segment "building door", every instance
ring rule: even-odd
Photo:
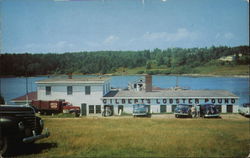
[[[86,111],[87,113],[86,109],[86,106],[88,106],[84,103],[82,104],[81,105],[81,114],[82,116],[86,116]]]
[[[166,105],[160,105],[160,113],[165,113],[166,111]]]
[[[227,105],[227,113],[232,113],[233,111],[233,105]]]
[[[123,111],[123,105],[118,105],[118,115],[121,109],[121,114]]]
[[[151,113],[151,106],[150,105],[146,105],[147,108],[149,113]]]
[[[173,113],[177,105],[172,105],[172,111]]]

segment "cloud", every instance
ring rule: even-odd
[[[228,33],[217,33],[215,37],[216,39],[220,39],[229,40],[234,38],[234,34],[230,32],[226,32]]]
[[[171,33],[167,32],[156,32],[150,33],[148,32],[143,35],[143,38],[146,40],[154,41],[157,40],[161,40],[171,42],[171,41],[174,42],[184,40],[190,40],[197,39],[198,37],[198,33],[194,32],[191,32],[189,31],[185,28],[180,28],[175,32]]]
[[[40,45],[33,43],[28,43],[30,44],[26,44],[24,47],[28,49],[33,48],[39,48],[40,46]]]
[[[118,40],[119,40],[119,37],[117,36],[112,35],[108,36],[105,40],[104,38],[103,44],[107,44],[108,45],[112,44]]]
[[[114,47],[112,46],[116,46],[113,44],[117,44],[117,42],[120,38],[118,36],[114,35],[110,35],[108,36],[102,40],[88,41],[85,42],[86,45],[92,48],[99,49],[108,49]]]
[[[231,39],[235,36],[233,34],[229,32],[230,33],[225,33],[224,36],[225,39]]]
[[[30,51],[28,52],[33,52],[33,51],[37,52],[48,51],[60,52],[64,52],[72,50],[72,47],[73,49],[75,45],[69,42],[65,41],[56,41],[58,42],[48,43],[31,43],[27,44],[24,46],[25,50]]]
[[[73,44],[66,41],[60,41],[56,43],[55,46],[56,47],[58,48],[62,48],[73,47]]]

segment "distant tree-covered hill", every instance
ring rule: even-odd
[[[194,68],[204,65],[248,65],[250,57],[249,58],[250,46],[229,47],[221,46],[222,47],[198,48],[191,48],[187,49],[181,48],[171,48],[164,50],[159,49],[138,51],[107,51],[85,52],[75,52],[60,54],[52,53],[44,54],[32,54],[28,53],[22,54],[0,54],[0,75],[4,76],[8,75],[23,76],[27,75],[31,76],[36,75],[59,74],[75,73],[88,74],[99,73],[103,74],[108,73],[113,73],[122,68],[130,69],[138,67],[143,67],[146,69],[137,73],[149,72],[153,65],[157,67],[166,70],[162,73],[168,74],[173,73],[177,74],[188,73],[194,73]],[[223,61],[218,59],[227,56],[232,56],[233,61]]]

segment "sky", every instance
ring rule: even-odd
[[[164,49],[177,47],[186,48],[220,46],[229,46],[231,47],[249,44],[249,0],[0,0],[1,26],[2,53],[57,53],[87,51],[116,50],[152,50],[156,48]]]

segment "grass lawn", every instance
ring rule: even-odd
[[[36,142],[31,153],[22,153],[17,156],[24,157],[246,157],[249,153],[249,119],[237,115],[236,119],[232,113],[232,117],[227,116],[221,119],[184,119],[148,118],[135,118],[127,117],[121,118],[117,117],[111,118],[53,118],[45,117],[44,120],[51,133],[50,137]]]
[[[207,66],[195,68],[201,73],[199,74],[204,74],[221,75],[249,75],[249,66],[247,65],[237,65],[235,66]]]
[[[207,75],[209,76],[210,75],[228,76],[233,75],[243,75],[248,76],[249,74],[249,66],[247,65],[239,65],[231,66],[227,65],[223,66],[209,65],[211,66],[198,66],[200,67],[193,68],[194,74]],[[169,71],[170,73],[171,69],[169,68],[167,68],[155,66],[148,70],[144,67],[128,68],[120,68],[112,75],[131,75],[138,74],[138,72],[142,71],[145,73],[147,72],[145,71],[157,71],[165,73],[163,72]],[[192,71],[188,72],[182,72],[185,74],[192,74]],[[174,75],[173,73],[172,75]]]

